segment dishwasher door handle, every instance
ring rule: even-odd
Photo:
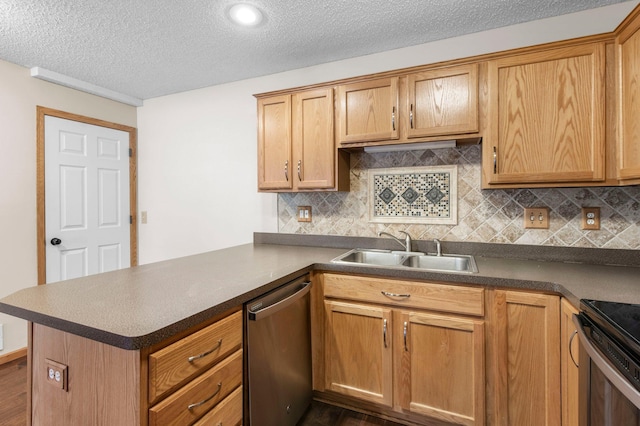
[[[255,310],[248,309],[248,318],[252,321],[257,321],[267,317],[289,306],[308,294],[310,290],[311,282],[303,282],[300,290],[291,295],[264,308]]]

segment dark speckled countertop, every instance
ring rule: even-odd
[[[400,269],[354,266],[330,263],[331,259],[358,245],[372,247],[381,244],[379,239],[364,240],[341,237],[298,238],[276,234],[256,234],[255,243],[51,284],[23,289],[0,300],[1,312],[126,349],[138,349],[150,346],[202,322],[213,316],[238,306],[313,269],[340,272],[357,273],[395,278],[461,283],[495,287],[535,290],[558,294],[566,297],[577,307],[581,297],[640,304],[640,268],[632,265],[637,264],[637,252],[619,252],[614,254],[627,260],[627,267],[587,263],[567,263],[555,261],[522,259],[516,249],[512,256],[516,258],[497,257],[490,246],[442,244],[445,250],[458,249],[457,253],[474,254],[479,271],[475,274],[450,274]],[[605,255],[596,253],[596,258],[605,259]],[[417,245],[425,252],[430,247]],[[568,261],[577,262],[572,256]],[[312,243],[318,246],[303,245]]]

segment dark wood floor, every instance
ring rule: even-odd
[[[368,415],[355,412],[342,408],[322,403],[314,400],[311,407],[298,424],[298,426],[401,426],[400,424]]]
[[[0,366],[0,425],[5,426],[26,426],[26,417],[27,363],[25,357]],[[311,407],[297,426],[401,426],[396,423],[345,409],[314,401]]]
[[[25,356],[4,365],[0,366],[0,423],[4,426],[26,426],[27,383],[27,362]]]

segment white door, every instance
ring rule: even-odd
[[[47,283],[130,267],[129,145],[129,133],[122,131],[54,117],[45,116],[45,195],[46,279]]]

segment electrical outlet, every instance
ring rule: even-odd
[[[49,359],[45,359],[46,373],[46,381],[59,389],[63,390],[68,392],[68,366]]]
[[[297,209],[297,218],[298,222],[311,222],[312,220],[312,213],[311,206],[298,206]]]
[[[600,207],[582,207],[582,230],[600,230]]]
[[[549,229],[549,209],[545,207],[541,208],[525,208],[524,219],[524,228],[531,229]]]

